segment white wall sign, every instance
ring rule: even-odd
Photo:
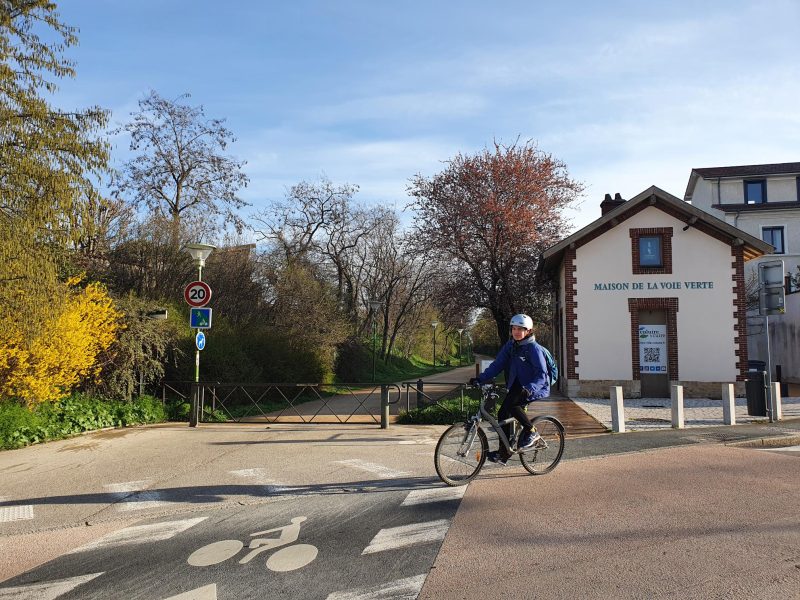
[[[667,373],[667,340],[666,325],[639,325],[639,332],[640,372],[650,374]]]

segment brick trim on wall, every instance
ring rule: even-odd
[[[638,228],[629,230],[632,247],[632,274],[672,274],[672,245],[673,227],[655,227],[653,228]],[[641,237],[660,235],[662,242],[662,266],[658,267],[649,267],[640,265],[639,241]]]
[[[631,320],[632,373],[632,380],[641,380],[639,356],[640,352],[639,341],[639,310],[663,310],[666,314],[668,361],[668,374],[670,381],[679,381],[678,356],[677,315],[679,308],[679,298],[629,298],[628,303]]]
[[[576,248],[568,248],[565,254],[565,314],[567,373],[567,379],[577,379],[576,370],[578,363],[576,359],[577,325],[575,324],[577,303],[575,297],[577,281],[575,273],[576,269],[575,263],[576,257]]]
[[[747,378],[748,348],[746,325],[746,288],[745,284],[743,246],[733,246],[731,250],[733,259],[732,265],[734,272],[732,276],[733,284],[733,290],[736,295],[733,301],[735,323],[734,328],[735,334],[734,338],[735,354],[737,358],[736,366],[738,373],[736,377],[736,381],[743,381]]]

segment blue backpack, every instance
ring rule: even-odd
[[[559,373],[557,364],[554,358],[548,349],[541,345],[541,344],[536,343],[541,349],[546,361],[550,383],[551,386],[557,385],[558,381]]]

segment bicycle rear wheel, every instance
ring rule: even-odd
[[[476,477],[485,462],[488,449],[488,442],[485,432],[475,423],[468,422],[451,426],[443,433],[438,442],[435,450],[434,459],[435,468],[438,475],[443,482],[451,486],[464,485]]]
[[[531,421],[542,439],[540,448],[538,445],[520,455],[521,463],[530,474],[537,475],[546,474],[553,470],[561,460],[564,449],[564,427],[556,418],[549,416],[538,416]]]

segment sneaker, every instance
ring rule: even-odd
[[[486,454],[487,459],[491,462],[497,464],[500,466],[506,466],[508,459],[501,456],[499,451],[491,451]]]
[[[522,435],[518,448],[518,449],[523,450],[532,448],[537,445],[541,443],[542,439],[538,432],[533,431]]]

